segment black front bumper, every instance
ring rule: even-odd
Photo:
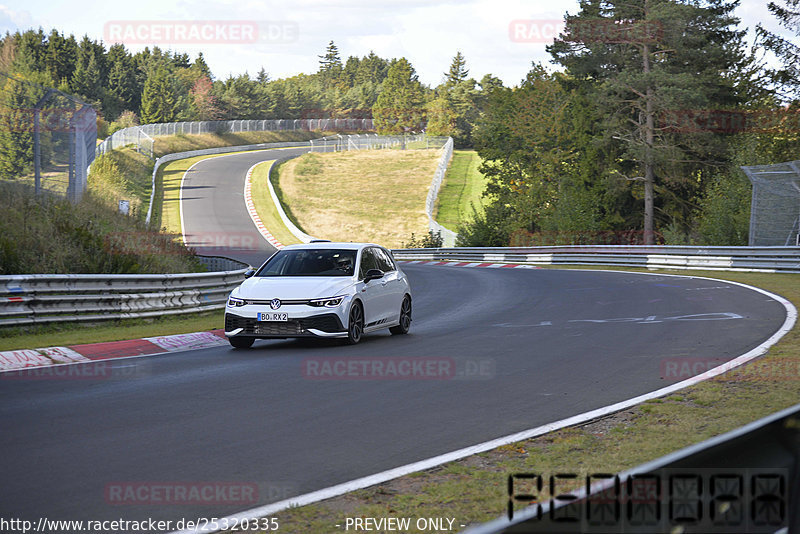
[[[281,322],[258,321],[252,318],[243,317],[226,312],[225,317],[225,331],[230,332],[242,328],[242,331],[235,335],[260,338],[312,337],[319,337],[308,330],[313,329],[328,333],[338,333],[346,331],[339,318],[336,314],[324,314]]]

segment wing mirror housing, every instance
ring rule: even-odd
[[[245,270],[244,276],[246,279],[252,277],[256,272],[256,270],[251,268],[246,271]]]
[[[384,272],[378,269],[369,269],[365,275],[364,282],[367,283],[373,280],[379,279],[384,276]]]

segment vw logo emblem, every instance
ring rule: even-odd
[[[271,300],[270,305],[271,309],[275,310],[281,307],[281,301],[278,299],[276,298]]]

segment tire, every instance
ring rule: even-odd
[[[254,342],[254,338],[248,337],[230,337],[228,339],[231,346],[237,349],[246,349],[251,347]]]
[[[348,323],[348,335],[346,339],[346,344],[355,345],[360,341],[363,335],[364,327],[364,318],[363,309],[360,303],[356,302],[351,306]]]
[[[403,335],[408,333],[412,319],[411,317],[412,309],[410,296],[406,295],[403,300],[401,306],[399,323],[397,326],[391,327],[389,329],[392,335]]]

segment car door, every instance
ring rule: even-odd
[[[379,269],[378,260],[373,248],[369,247],[362,250],[359,272],[360,288],[359,295],[364,307],[365,327],[369,327],[375,324],[383,318],[383,309],[385,304],[381,302],[383,295],[383,286],[380,280],[373,280],[369,282],[363,282],[367,272],[372,269]]]
[[[384,277],[381,281],[384,292],[382,299],[382,304],[384,308],[385,317],[391,322],[396,322],[399,318],[399,316],[402,300],[405,294],[405,286],[401,274],[398,270],[390,254],[382,248],[376,248],[375,253],[377,257],[379,268],[386,273]]]

